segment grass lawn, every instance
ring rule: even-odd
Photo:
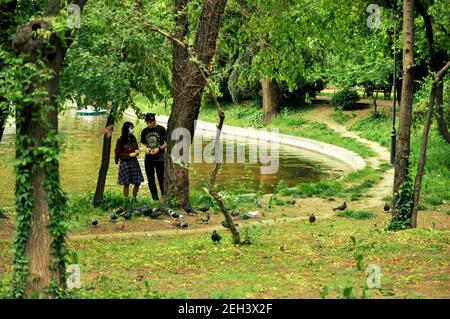
[[[384,214],[366,219],[357,219],[346,217],[335,217],[318,221],[311,226],[306,220],[288,224],[278,223],[268,226],[253,226],[242,232],[251,244],[242,246],[231,245],[231,235],[222,229],[218,229],[224,237],[220,244],[213,244],[208,234],[159,236],[154,238],[77,240],[69,242],[70,251],[76,252],[82,272],[82,288],[73,292],[74,297],[85,298],[322,298],[344,298],[344,288],[348,297],[362,298],[368,274],[366,270],[369,263],[380,265],[382,288],[365,291],[368,298],[449,298],[450,273],[448,269],[449,251],[449,232],[430,229],[418,229],[399,232],[384,232],[373,225],[387,222],[388,218]],[[6,242],[0,242],[0,265],[5,268],[0,273],[0,292],[6,295],[11,269],[11,245]],[[353,288],[350,295],[346,288]]]

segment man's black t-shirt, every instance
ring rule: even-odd
[[[166,129],[162,126],[158,125],[154,128],[146,128],[142,131],[141,136],[141,143],[153,149],[164,144],[166,135]],[[152,155],[146,154],[145,160],[156,161],[164,161],[164,156],[165,150],[160,150],[156,155]]]

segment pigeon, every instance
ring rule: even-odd
[[[309,221],[311,225],[312,224],[316,221],[316,217],[315,217],[314,213],[311,213],[309,217]]]
[[[122,212],[123,214],[123,209],[124,208],[120,207],[114,211],[115,214],[120,215]]]
[[[200,221],[204,223],[208,223],[210,219],[210,214],[208,213],[204,216],[203,216],[199,219],[196,221]]]
[[[154,210],[150,210],[148,215],[147,216],[151,218],[156,218],[160,217],[163,213],[158,209],[159,210],[152,209]]]
[[[226,220],[223,220],[221,223],[223,227],[229,229],[230,227],[230,226]],[[239,225],[235,223],[235,225],[234,223],[235,227],[236,227]]]
[[[123,231],[125,227],[125,224],[122,222],[118,222],[116,227],[118,227],[116,228],[120,231]]]
[[[182,207],[184,211],[186,211],[187,214],[196,214],[196,213],[193,208],[189,205],[185,205]]]
[[[162,205],[160,210],[164,213],[166,213],[170,216],[174,218],[178,218],[180,217],[179,214],[174,211],[166,205]]]
[[[220,241],[222,238],[220,234],[215,230],[214,230],[211,236],[211,238],[213,241],[214,242],[219,242],[220,244]]]
[[[292,205],[295,205],[296,204],[296,200],[291,200],[288,202]]]
[[[98,221],[97,220],[93,220],[92,223],[92,224],[95,228],[98,224]]]
[[[179,218],[180,216],[180,215],[171,209],[169,209],[168,213],[171,217],[175,218]]]
[[[235,211],[233,211],[229,214],[234,217],[236,217],[240,215],[240,213],[234,210]]]
[[[386,202],[384,206],[384,210],[386,213],[389,212],[390,208],[389,204]]]
[[[347,206],[345,201],[341,206],[334,208],[333,211],[339,210],[342,211],[346,210]]]
[[[169,213],[169,207],[166,205],[162,205],[160,209],[163,213]]]
[[[188,223],[187,222],[183,220],[183,222],[182,220],[179,226],[179,227],[183,228],[187,228],[188,227]]]
[[[117,220],[118,216],[118,215],[114,213],[110,215],[110,220],[111,222]]]
[[[201,212],[205,213],[212,207],[209,205],[205,205],[207,206],[200,207],[199,209]]]
[[[242,213],[239,215],[239,219],[244,220],[246,220],[250,218],[249,214],[245,213]]]
[[[133,214],[137,216],[139,216],[143,215],[147,216],[147,215],[150,211],[149,207],[146,205],[142,206],[144,207],[136,208],[133,213]]]
[[[128,211],[124,213],[121,215],[125,220],[130,220],[132,216],[132,212]]]

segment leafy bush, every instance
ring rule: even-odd
[[[343,88],[343,89],[334,94],[331,100],[332,105],[336,108],[344,110],[350,110],[355,109],[356,103],[359,99],[359,95],[358,95],[357,91],[351,88]]]

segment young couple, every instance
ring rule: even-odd
[[[154,113],[147,113],[145,119],[147,126],[141,133],[141,143],[145,150],[145,169],[148,180],[149,188],[153,200],[159,200],[155,179],[155,170],[162,196],[164,195],[164,157],[167,146],[165,142],[166,135],[166,131],[164,127],[157,124]],[[123,193],[126,198],[129,194],[129,185],[133,183],[133,197],[136,198],[140,185],[144,180],[137,158],[139,154],[139,149],[137,140],[133,133],[134,125],[130,122],[125,122],[122,127],[121,135],[117,142],[115,150],[115,163],[119,170],[118,177],[118,184],[123,186]]]

